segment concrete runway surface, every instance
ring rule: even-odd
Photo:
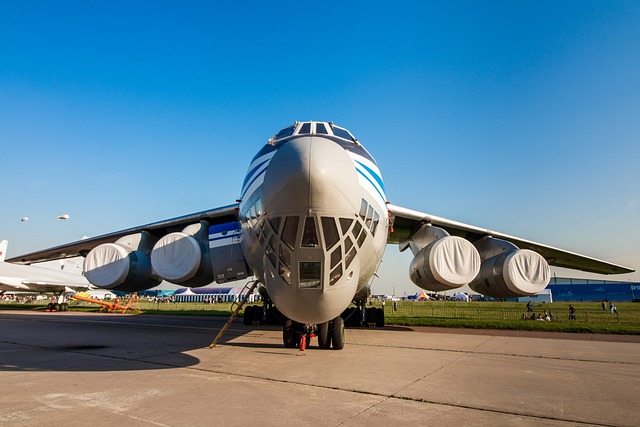
[[[0,310],[0,425],[130,426],[291,425],[350,426],[456,425],[609,425],[640,426],[640,343],[592,340],[586,335],[578,339],[561,336],[525,337],[502,336],[492,331],[475,332],[431,330],[427,328],[348,329],[345,350],[318,350],[316,340],[303,357],[295,349],[283,349],[280,329],[271,327],[249,328],[236,321],[216,349],[207,348],[226,319],[200,317],[100,314],[71,312],[48,313]]]

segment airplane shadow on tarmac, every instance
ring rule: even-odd
[[[187,352],[208,347],[226,319],[219,320],[206,317],[188,318],[179,316],[117,315],[110,314],[50,313],[17,312],[13,311],[0,311],[0,372],[15,371],[58,371],[65,372],[88,371],[94,372],[163,369],[186,367],[198,364],[200,360]],[[220,338],[219,345],[234,345],[231,340],[252,330],[236,328]]]
[[[57,313],[38,313],[23,311],[19,312],[0,310],[0,372],[49,371],[71,372],[86,371],[90,372],[170,369],[197,365],[201,360],[188,352],[208,347],[227,319],[204,316],[136,315],[123,315],[73,312]],[[261,349],[266,351],[284,348],[281,342],[257,342],[233,341],[239,337],[255,331],[280,329],[273,326],[250,328],[236,321],[220,340],[219,345],[232,347]],[[386,330],[411,330],[403,327],[385,327]],[[317,350],[317,343],[314,339],[310,349]]]

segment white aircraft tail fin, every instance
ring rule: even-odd
[[[6,240],[2,240],[0,243],[0,262],[4,262],[8,245],[8,241]]]

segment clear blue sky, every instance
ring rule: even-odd
[[[330,120],[351,129],[378,161],[392,203],[557,246],[640,269],[640,1],[433,2],[211,2],[207,1],[3,2],[0,6],[0,154],[3,183],[0,190],[0,238],[10,239],[9,257],[99,234],[231,203],[237,198],[250,159],[274,132],[296,120]],[[375,292],[416,292],[407,275],[411,255],[390,246],[374,287]],[[65,223],[54,219],[64,212],[71,216]],[[640,274],[611,277],[640,280]]]

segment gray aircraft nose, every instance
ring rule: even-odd
[[[356,212],[360,205],[357,190],[357,175],[351,159],[345,150],[333,141],[316,136],[298,138],[289,142],[279,149],[271,161],[263,185],[263,201],[266,212],[273,212],[312,209],[319,211],[323,210],[344,209],[348,204],[350,213]]]

